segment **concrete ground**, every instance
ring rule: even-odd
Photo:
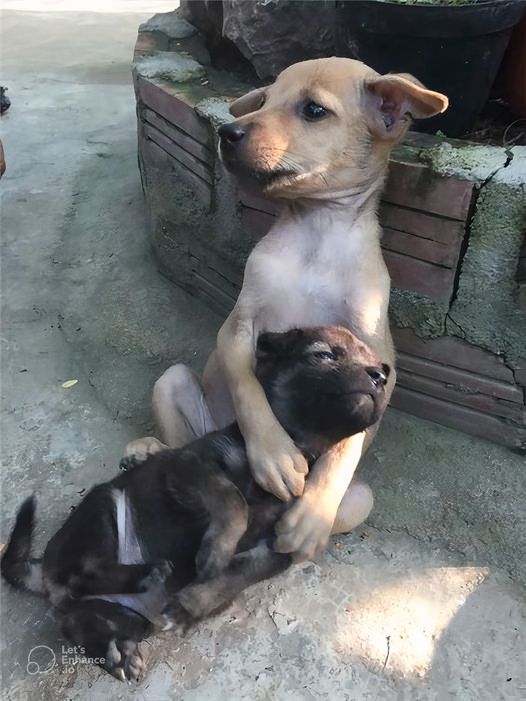
[[[125,686],[74,657],[58,634],[52,612],[44,601],[2,588],[2,695],[13,700],[148,699],[354,700],[371,699],[489,701],[526,698],[525,553],[525,476],[523,459],[499,447],[390,410],[363,470],[374,485],[377,501],[369,523],[352,536],[336,538],[325,556],[246,592],[226,613],[200,626],[183,641],[166,633],[148,642],[151,671],[140,686]],[[4,309],[2,334],[2,538],[5,543],[18,503],[33,491],[39,499],[37,538],[39,549],[90,484],[115,474],[124,443],[150,430],[149,396],[154,379],[176,359],[201,368],[221,320],[159,275],[149,246],[136,161],[134,97],[128,68],[137,25],[156,11],[171,9],[168,2],[49,2],[12,0],[3,3],[1,84],[8,85],[12,108],[1,120],[8,170],[2,181],[2,286]]]

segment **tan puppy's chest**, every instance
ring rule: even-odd
[[[376,336],[385,323],[386,303],[389,287],[389,280],[381,257],[372,254],[361,228],[338,227],[321,235],[309,229],[307,222],[276,227],[256,248],[249,259],[242,294],[243,304],[248,303],[254,310],[255,335],[262,331],[283,331],[291,328],[333,324],[342,325],[359,334],[364,340]]]

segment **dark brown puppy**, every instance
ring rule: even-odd
[[[236,423],[223,430],[211,433],[178,450],[165,450],[110,481],[93,488],[49,543],[41,560],[30,559],[35,506],[33,497],[23,504],[1,563],[2,576],[15,587],[45,594],[60,612],[62,632],[73,644],[84,647],[86,656],[94,659],[118,679],[140,679],[145,665],[137,644],[158,627],[183,631],[194,622],[224,607],[249,585],[285,570],[292,562],[291,556],[273,551],[274,524],[289,506],[261,489],[251,476],[244,441]],[[277,418],[312,466],[319,455],[345,437],[358,433],[378,421],[386,406],[385,384],[390,368],[380,365],[375,355],[348,330],[338,327],[322,327],[281,333],[264,333],[258,338],[256,373]]]

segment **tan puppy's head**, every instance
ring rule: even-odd
[[[383,76],[359,61],[335,57],[305,61],[292,65],[281,73],[271,86],[253,91],[231,103],[230,111],[236,120],[219,128],[220,152],[225,165],[239,180],[241,184],[275,197],[332,199],[366,192],[380,182],[391,149],[404,135],[412,119],[428,118],[444,111],[449,104],[446,96],[423,87],[418,80],[407,74],[390,74]]]

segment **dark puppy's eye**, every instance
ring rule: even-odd
[[[313,355],[316,359],[328,361],[332,361],[336,360],[336,356],[331,352],[327,351],[320,351],[313,353]]]
[[[308,121],[316,121],[321,119],[327,116],[328,112],[325,108],[318,104],[310,100],[303,108],[302,112],[302,116]]]

